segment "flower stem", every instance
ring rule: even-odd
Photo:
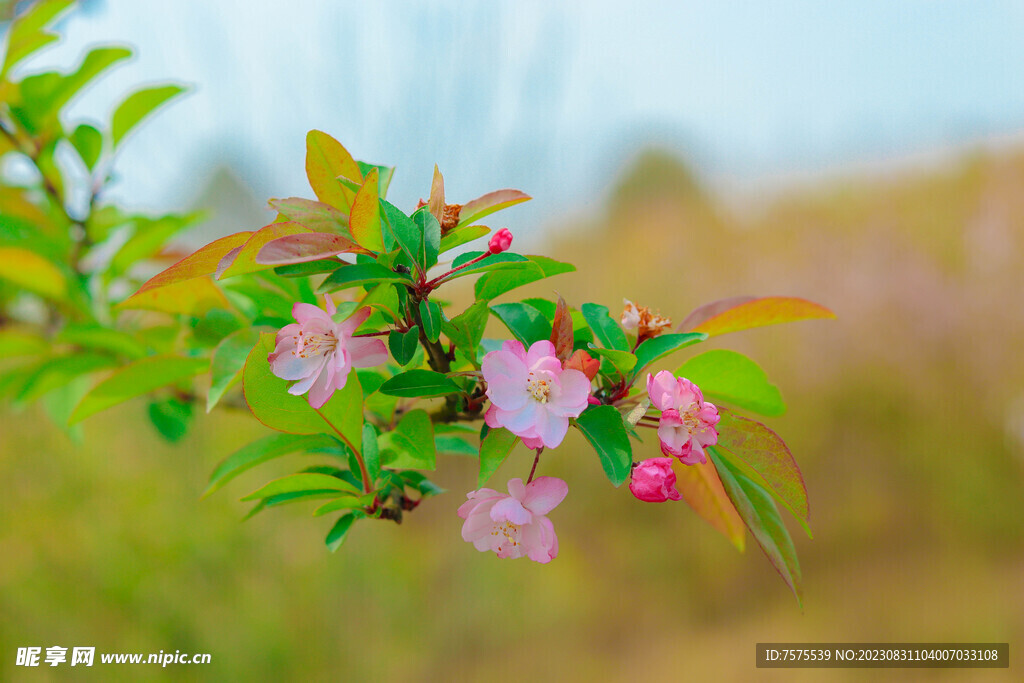
[[[426,283],[425,286],[434,289],[444,282],[445,278],[447,278],[458,271],[463,269],[491,255],[491,251],[489,251],[441,275]]]
[[[539,460],[540,456],[544,449],[542,445],[541,447],[537,448],[535,457],[527,483],[528,484],[532,482]]]

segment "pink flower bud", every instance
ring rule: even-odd
[[[492,254],[497,254],[505,251],[509,249],[511,245],[513,237],[512,233],[506,228],[502,228],[492,236],[489,242],[489,252]]]
[[[671,467],[672,457],[659,457],[645,460],[635,464],[633,468],[629,488],[635,497],[642,501],[649,502],[662,502],[681,499],[681,495],[675,486],[676,482],[676,475]]]

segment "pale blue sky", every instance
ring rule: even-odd
[[[451,199],[466,200],[496,187],[520,187],[536,199],[508,219],[511,226],[586,205],[589,197],[604,190],[616,170],[641,143],[660,144],[687,156],[707,178],[747,180],[885,158],[1019,131],[1024,125],[1024,2],[892,2],[582,2],[324,2],[258,0],[178,0],[169,3],[104,0],[88,13],[71,16],[63,25],[68,41],[30,63],[28,70],[73,63],[87,43],[114,41],[132,44],[140,55],[75,104],[78,115],[106,119],[113,98],[138,82],[172,78],[192,84],[195,91],[137,133],[122,155],[120,195],[139,207],[173,208],[197,195],[217,160],[230,161],[258,197],[310,194],[302,174],[305,130],[319,127],[341,140],[358,158],[399,166],[391,196],[405,206],[427,192],[435,160],[445,174]]]

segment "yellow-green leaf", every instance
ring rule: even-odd
[[[213,308],[231,309],[231,304],[209,275],[182,281],[176,281],[171,284],[155,288],[143,288],[114,308],[121,310],[148,310],[173,314],[199,316]]]
[[[272,268],[275,264],[264,264],[257,262],[257,257],[262,249],[267,243],[279,238],[286,236],[312,232],[307,228],[295,222],[276,222],[265,226],[253,233],[249,238],[239,249],[232,259],[230,251],[224,258],[218,266],[217,279],[221,279]]]
[[[0,277],[21,288],[51,299],[61,300],[65,298],[67,291],[67,282],[63,273],[50,261],[29,250],[16,247],[0,247]]]
[[[146,87],[138,90],[127,96],[114,112],[111,121],[111,138],[114,149],[118,146],[122,139],[142,120],[172,98],[186,91],[185,87],[175,84]]]
[[[703,464],[687,465],[675,468],[677,476],[677,488],[691,508],[701,517],[721,533],[740,551],[744,551],[746,534],[743,521],[724,489],[713,463],[709,461]]]
[[[319,130],[311,130],[307,135],[306,173],[312,189],[320,201],[333,206],[348,214],[356,194],[336,179],[341,176],[358,183],[362,183],[363,177],[360,167],[341,143],[329,135]]]
[[[350,220],[350,228],[353,238],[362,246],[371,252],[378,253],[384,250],[379,203],[378,171],[375,167],[369,172],[352,205]]]

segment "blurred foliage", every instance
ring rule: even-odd
[[[174,332],[134,313],[123,313],[117,305],[125,292],[136,288],[152,260],[166,259],[165,244],[197,220],[198,214],[153,216],[126,213],[103,197],[114,180],[115,158],[127,135],[150,114],[185,90],[176,84],[150,85],[137,89],[115,105],[108,122],[69,121],[63,110],[84,90],[117,63],[131,56],[131,51],[122,47],[94,46],[82,58],[77,67],[66,73],[50,70],[22,74],[23,63],[38,64],[36,53],[59,39],[49,27],[75,4],[66,0],[44,0],[27,7],[7,26],[5,55],[0,75],[0,313],[0,399],[20,408],[40,400],[56,425],[66,429],[73,408],[98,377],[150,354],[169,351],[174,345]],[[170,441],[181,437],[191,414],[178,406],[186,388],[173,387],[153,396],[150,412],[154,424]]]

